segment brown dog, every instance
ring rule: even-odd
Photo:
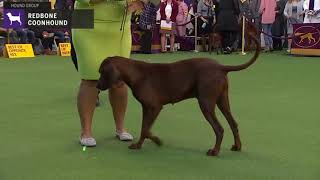
[[[218,32],[214,32],[209,34],[209,53],[211,54],[214,49],[218,55],[220,50],[221,53],[223,53],[222,42],[222,37]]]
[[[248,19],[245,23],[245,34],[246,32],[245,39],[245,49],[246,51],[250,51],[254,48],[253,45],[254,44],[255,44],[252,39],[253,38],[251,38],[247,35],[250,34],[256,38],[258,38],[260,34],[258,31],[258,30],[252,22],[249,22]]]
[[[217,24],[213,25],[213,32],[209,34],[209,44],[208,42],[209,50],[210,55],[214,49],[218,55],[220,50],[221,53],[223,53],[222,41],[222,37],[220,33],[217,30],[216,25]]]
[[[173,104],[185,99],[192,98],[197,98],[198,102],[203,114],[215,132],[216,137],[215,146],[207,152],[207,155],[215,156],[219,153],[224,131],[215,114],[216,104],[224,115],[228,122],[232,130],[234,138],[234,144],[230,150],[241,151],[241,143],[239,134],[237,124],[232,115],[229,104],[228,89],[228,82],[227,73],[233,71],[239,71],[247,68],[256,61],[259,55],[260,46],[256,38],[257,49],[254,55],[249,62],[236,66],[222,65],[213,60],[202,58],[197,58],[180,61],[168,64],[154,63],[149,63],[127,59],[120,57],[110,57],[103,61],[99,70],[101,75],[96,87],[101,90],[106,90],[122,81],[124,81],[131,89],[135,98],[141,103],[143,110],[143,116],[141,134],[139,141],[128,148],[135,149],[140,149],[146,138],[150,139],[158,145],[162,144],[159,138],[151,133],[151,128],[154,122],[164,105],[169,104]]]

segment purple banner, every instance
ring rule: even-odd
[[[292,48],[299,49],[319,49],[320,51],[320,23],[308,23],[304,24],[294,24],[293,27],[294,37],[292,43]]]

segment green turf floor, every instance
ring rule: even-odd
[[[79,120],[76,108],[76,95],[79,82],[78,75],[69,59],[52,56],[42,56],[32,59],[22,59],[15,61],[0,59],[0,180],[203,180],[222,180],[226,179],[245,180],[278,179],[283,180],[317,180],[320,176],[320,113],[319,109],[320,91],[319,77],[320,73],[320,58],[291,57],[281,53],[262,54],[256,63],[249,70],[229,74],[232,111],[239,124],[243,147],[243,152],[231,152],[232,139],[231,130],[219,112],[218,117],[223,124],[225,131],[220,157],[206,157],[205,152],[215,143],[212,130],[204,119],[195,100],[189,100],[165,107],[158,118],[153,130],[165,143],[160,148],[147,141],[141,151],[131,151],[126,147],[130,144],[117,141],[114,137],[114,126],[109,103],[104,93],[102,100],[102,106],[95,111],[94,132],[98,144],[97,148],[89,148],[84,152],[78,143],[79,131]],[[126,121],[126,126],[135,137],[139,136],[141,120],[141,108],[137,101],[130,95]],[[133,55],[135,59],[143,59],[149,62],[172,62],[179,59],[210,55],[203,53],[175,53],[177,54]],[[242,56],[237,55],[225,56],[211,55],[226,64],[238,64],[247,60],[252,55]]]

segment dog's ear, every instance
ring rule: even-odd
[[[100,77],[97,84],[97,88],[101,90],[106,90],[110,88],[120,80],[120,74],[116,67],[114,66],[110,60],[106,59],[107,60],[104,60],[100,67],[99,71],[100,73]]]

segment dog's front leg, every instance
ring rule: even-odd
[[[131,149],[141,149],[145,139],[148,138],[149,138],[154,142],[159,145],[161,145],[162,144],[159,138],[155,136],[154,137],[150,131],[150,130],[155,120],[162,108],[161,106],[159,107],[157,107],[143,106],[143,113],[142,126],[140,138],[138,142],[133,144],[128,147]]]

